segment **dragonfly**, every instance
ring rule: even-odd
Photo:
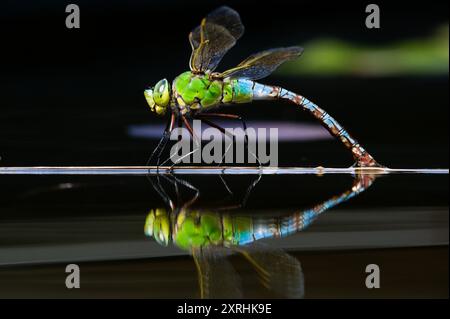
[[[261,245],[259,241],[265,239],[286,237],[302,231],[309,227],[321,214],[338,205],[349,200],[363,192],[371,186],[377,176],[368,174],[357,174],[350,188],[338,195],[334,196],[307,209],[298,211],[291,214],[265,216],[247,215],[240,213],[230,213],[231,208],[200,209],[192,207],[199,197],[199,190],[191,184],[172,175],[160,175],[174,185],[177,192],[182,184],[195,191],[194,196],[180,205],[175,204],[168,196],[164,199],[170,206],[151,209],[146,218],[144,229],[146,235],[152,238],[162,246],[173,244],[192,255],[198,272],[200,294],[201,298],[220,298],[241,297],[241,289],[237,275],[231,264],[226,257],[230,254],[236,253],[241,255],[252,265],[259,277],[262,284],[277,295],[292,298],[301,298],[304,294],[303,273],[299,261],[282,250]],[[154,188],[161,194],[163,190],[161,183],[152,183]],[[244,198],[248,197],[247,193]]]
[[[189,40],[192,50],[189,62],[190,70],[182,73],[171,82],[164,78],[143,92],[152,112],[162,116],[170,114],[165,130],[159,142],[148,160],[149,164],[156,155],[159,166],[161,155],[175,126],[181,127],[185,125],[191,136],[195,138],[190,120],[198,119],[210,126],[215,128],[226,134],[225,130],[212,121],[220,118],[243,120],[240,116],[233,114],[210,112],[223,105],[249,103],[255,100],[285,100],[298,106],[309,113],[315,118],[336,138],[351,152],[355,162],[354,167],[380,167],[376,160],[328,113],[305,97],[278,86],[261,84],[255,81],[267,77],[283,63],[298,57],[304,52],[302,47],[294,46],[269,49],[249,56],[235,67],[223,72],[215,71],[225,54],[233,47],[244,32],[244,27],[238,13],[230,7],[222,6],[213,11],[201,20],[200,24],[189,33]]]

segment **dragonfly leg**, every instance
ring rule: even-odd
[[[247,189],[247,190],[244,196],[241,204],[243,208],[247,203],[248,199],[251,193],[256,186],[258,184],[262,177],[262,175],[261,170],[257,177],[250,185]]]
[[[233,134],[226,131],[225,129],[211,121],[210,121],[204,117],[196,117],[200,119],[208,125],[219,130],[220,132],[226,136],[230,136],[228,137],[232,138],[234,144],[236,136]],[[232,144],[225,150],[224,156],[223,154],[221,161],[218,165],[218,166],[222,165],[226,155],[229,150],[229,148]]]
[[[224,206],[216,206],[214,209],[218,211],[235,209],[242,208],[246,206],[248,199],[251,193],[256,186],[262,178],[262,174],[260,173],[251,183],[247,188],[242,199],[235,204]],[[225,181],[221,176],[221,178],[224,184],[227,188],[227,190],[231,196],[234,196],[234,194],[228,186]]]
[[[175,175],[171,174],[167,175],[169,176],[162,175],[163,179],[164,178],[175,187],[174,188],[177,197],[178,203],[179,206],[181,202],[182,204],[180,205],[184,208],[191,206],[198,198],[200,195],[200,190],[196,187],[187,181],[176,177]],[[179,185],[181,185],[185,187],[194,191],[194,195],[190,199],[183,202],[181,197]]]
[[[150,175],[147,176],[148,179],[152,185],[152,186],[155,190],[161,197],[167,206],[168,205],[172,210],[176,207],[175,206],[172,200],[163,187],[160,179],[161,178],[159,177],[164,175],[157,174],[156,177],[156,183],[155,183]]]
[[[240,120],[244,131],[244,139],[245,147],[248,151],[248,143],[247,126],[245,121],[241,116],[233,114],[219,113],[201,113],[197,115],[197,118],[201,119],[216,118],[220,118],[235,119]],[[220,163],[219,162],[219,167],[223,162],[223,160],[229,148],[228,148],[225,153]],[[256,156],[256,159],[259,164],[259,160]]]
[[[169,138],[172,131],[173,131],[175,120],[175,115],[176,114],[172,113],[170,119],[169,119],[163,134],[160,140],[155,148],[152,153],[147,162],[147,166],[150,166],[149,165],[155,156],[157,157],[157,167],[159,167],[160,158],[162,153],[164,150]]]
[[[180,163],[183,159],[200,150],[201,141],[200,139],[195,133],[191,125],[188,120],[184,115],[180,115],[178,119],[178,128],[181,128],[183,124],[185,125],[190,134],[193,139],[194,143],[194,150],[186,154],[184,154],[174,162],[173,163],[170,167],[172,170],[174,166]],[[178,148],[174,153],[169,156],[170,157],[163,161],[161,165],[163,165],[173,158],[173,156],[178,152]],[[179,135],[179,139],[180,141],[180,137]]]
[[[225,180],[223,176],[222,175],[224,174],[219,174],[221,175],[218,175],[224,186],[229,195],[233,196],[233,193],[231,189],[228,185],[228,184]]]
[[[178,145],[177,143],[177,148],[173,154],[169,154],[169,155],[170,156],[159,165],[164,166],[178,151]],[[177,127],[179,130],[182,126],[182,121],[181,117],[177,117]],[[178,139],[179,142],[182,137],[179,134]]]
[[[217,129],[225,135],[229,135],[235,142],[236,137],[235,135],[226,131],[225,129],[213,122],[208,120],[208,115],[213,115],[210,117],[217,117],[238,119],[242,121],[245,133],[247,127],[245,121],[238,115],[214,113],[200,114],[196,115],[196,118],[200,119],[208,125]],[[244,207],[246,204],[251,192],[258,183],[262,177],[261,172],[258,176],[250,185],[247,189],[242,200],[238,205],[232,206],[233,208]],[[231,196],[233,193],[224,179],[221,175],[219,175],[227,191]],[[261,164],[257,156],[253,154],[255,156],[260,168]],[[222,158],[220,165],[222,164],[225,157],[227,150]],[[245,134],[246,142],[247,140],[247,134]],[[248,150],[248,145],[246,145],[246,149]],[[231,207],[229,206],[226,208],[228,209]]]
[[[191,199],[187,201],[183,204],[183,208],[189,207],[190,206],[197,200],[200,195],[200,190],[192,184],[185,180],[179,178],[173,175],[171,175],[174,180],[178,183],[184,186],[189,189],[191,189],[194,193],[193,197]]]
[[[198,137],[195,133],[192,127],[187,118],[183,115],[181,115],[181,118],[184,124],[188,130],[190,134],[193,139],[194,149],[190,152],[186,154],[181,157],[175,162],[172,164],[171,169],[176,165],[182,161],[183,159],[200,150],[201,146],[201,137]]]
[[[177,200],[177,201],[178,206],[181,201],[181,197],[178,185],[178,181],[177,183],[176,179],[173,183],[176,196]],[[166,179],[170,180],[171,183],[173,181],[169,178],[173,176],[174,175],[171,175],[167,176],[163,176],[167,178]]]
[[[247,151],[254,157],[260,169],[262,165],[257,155],[250,151],[248,147],[248,143],[247,126],[245,120],[241,116],[232,114],[216,113],[201,113],[196,115],[196,118],[203,120],[206,124],[219,130],[225,135],[227,135],[233,139],[234,143],[236,136],[230,133],[226,132],[226,130],[221,127],[213,122],[209,121],[208,118],[223,118],[236,119],[241,121],[244,132],[244,146]],[[226,150],[219,165],[222,165],[226,154],[228,152],[230,145]]]
[[[195,148],[193,152],[194,152],[200,149],[201,145],[201,135],[200,137],[196,135],[190,123],[187,118],[183,115],[181,115],[181,117],[186,127],[190,133],[191,137],[193,138],[194,144],[194,148]]]

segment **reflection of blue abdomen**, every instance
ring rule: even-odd
[[[251,242],[265,238],[278,238],[287,236],[300,231],[308,227],[320,212],[312,209],[304,212],[292,215],[293,216],[267,219],[255,219],[253,222],[253,227],[252,232],[241,232],[237,241],[239,245],[243,245],[251,243]]]

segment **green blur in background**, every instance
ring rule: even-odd
[[[363,46],[343,41],[338,39],[326,38],[317,39],[303,45],[305,49],[302,57],[294,62],[288,63],[280,68],[279,74],[288,76],[303,75],[322,76],[336,75],[367,76],[371,77],[386,76],[443,75],[448,74],[449,66],[449,24],[437,28],[429,37],[410,39],[381,46]]]

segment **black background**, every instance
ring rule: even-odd
[[[41,165],[144,165],[157,140],[133,139],[127,136],[127,125],[165,122],[149,111],[142,90],[164,77],[171,79],[187,69],[190,50],[187,34],[209,11],[222,4],[228,4],[239,12],[246,27],[246,34],[225,58],[219,68],[223,70],[234,65],[253,52],[272,47],[302,44],[319,37],[336,37],[350,42],[376,46],[413,38],[430,36],[437,27],[448,22],[448,3],[443,1],[422,2],[392,1],[378,1],[381,11],[381,30],[370,30],[364,27],[366,2],[320,1],[276,1],[272,3],[251,1],[75,1],[81,8],[81,29],[66,29],[65,24],[67,1],[9,1],[2,3],[0,14],[1,51],[0,92],[0,153],[2,166]],[[381,163],[393,167],[448,167],[448,76],[359,78],[347,76],[286,78],[275,74],[261,82],[280,85],[306,96],[316,102],[341,122]],[[284,143],[280,149],[280,165],[322,165],[347,166],[351,164],[351,158],[336,141],[310,143]],[[291,106],[279,103],[263,102],[249,106],[229,107],[228,111],[242,114],[248,119],[258,119],[312,121],[308,115]]]

